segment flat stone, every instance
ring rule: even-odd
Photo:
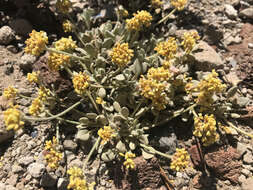
[[[238,142],[237,145],[237,149],[236,147],[238,154],[239,152],[240,156],[243,154],[247,151],[247,147],[242,143]]]
[[[219,54],[210,46],[205,42],[204,41],[200,41],[196,46],[195,51],[197,52],[195,53],[194,53],[193,57],[195,61],[195,67],[197,70],[206,71],[212,71],[212,69],[216,69],[223,68],[223,62]]]
[[[15,19],[10,22],[10,26],[15,32],[17,34],[26,36],[27,35],[32,31],[33,27],[29,21],[25,19],[23,19],[17,18],[19,19]]]
[[[41,177],[46,168],[44,164],[37,163],[33,163],[29,165],[28,168],[28,172],[32,177],[37,178]]]
[[[244,155],[243,160],[243,161],[245,164],[249,164],[249,165],[253,164],[253,156],[251,152],[248,152]]]
[[[245,175],[240,175],[238,179],[239,183],[242,184],[244,183],[246,179]]]
[[[8,190],[19,190],[17,188],[11,185],[6,185],[5,189]]]
[[[251,177],[248,178],[243,182],[241,186],[242,188],[242,190],[252,190],[253,184],[253,178]]]
[[[234,7],[232,5],[226,4],[225,7],[225,12],[228,17],[229,18],[233,19],[237,17],[238,16],[236,8],[235,10]]]
[[[6,190],[5,185],[4,183],[0,182],[0,189],[2,190]]]
[[[16,174],[12,175],[11,174],[10,179],[9,177],[6,181],[7,184],[15,186],[17,183],[18,179],[18,175]]]
[[[56,185],[57,181],[57,176],[56,176],[53,174],[48,173],[44,173],[41,178],[40,183],[41,186],[44,187],[52,187]]]
[[[4,26],[0,28],[0,44],[7,45],[13,40],[15,39],[15,35],[13,30],[8,26]]]
[[[253,7],[250,7],[245,9],[241,11],[240,11],[239,15],[242,17],[244,17],[248,19],[253,19]]]
[[[23,157],[18,160],[18,163],[21,165],[25,165],[25,166],[30,164],[30,163],[34,162],[34,157],[30,156],[26,156],[28,157]]]
[[[76,144],[73,140],[68,139],[70,140],[64,140],[63,144],[65,149],[68,150],[72,151],[72,152],[76,151],[77,146],[77,142]]]
[[[18,173],[24,170],[23,169],[21,166],[15,164],[15,165],[12,166],[12,172],[14,173]]]
[[[251,172],[249,170],[244,168],[244,169],[241,170],[241,173],[247,177],[249,176]]]
[[[201,167],[201,157],[199,153],[197,145],[193,145],[189,150],[189,153],[191,157],[194,167],[199,168]]]

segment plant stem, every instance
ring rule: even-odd
[[[62,121],[76,125],[82,124],[80,122],[69,120],[59,117],[55,118],[61,121]],[[46,113],[51,116],[56,116],[47,111]]]
[[[141,143],[140,142],[140,146],[144,148],[145,149],[146,149],[150,152],[154,154],[157,154],[166,158],[170,159],[173,157],[170,155],[168,155],[159,151],[156,150],[152,147],[145,145]]]
[[[132,113],[130,117],[133,117],[135,114],[139,109],[141,105],[144,101],[144,99],[141,99],[141,100],[138,104],[135,109]]]
[[[99,145],[101,139],[99,136],[97,140],[95,143],[87,156],[87,157],[84,162],[83,167],[83,171],[84,171],[86,167],[88,162],[90,159],[90,158],[95,150],[96,149],[100,146]]]
[[[54,119],[58,119],[56,118],[59,117],[65,114],[70,111],[74,108],[76,107],[81,103],[82,103],[83,100],[81,100],[79,101],[62,112],[58,114],[51,117],[41,118],[36,117],[32,117],[24,116],[24,119],[30,121],[45,121]]]
[[[86,93],[88,97],[92,103],[96,110],[99,115],[101,113],[98,107],[91,94],[90,91],[87,91]]]
[[[171,12],[159,21],[155,26],[159,25],[160,24],[168,19],[169,19],[169,18],[176,10],[176,8],[174,8]]]
[[[250,137],[251,138],[253,138],[253,135],[246,132],[240,129],[231,123],[232,122],[226,121],[230,127],[234,128],[234,129],[243,134]]]
[[[182,111],[175,111],[172,116],[167,118],[160,122],[156,124],[153,124],[152,127],[160,126],[161,125],[166,123],[172,119],[177,117],[186,112],[193,109],[193,108],[197,106],[197,104],[194,104],[190,106],[189,107]]]

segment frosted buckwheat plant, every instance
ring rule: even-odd
[[[173,155],[170,167],[171,169],[177,171],[177,172],[185,170],[189,165],[190,157],[187,151],[183,148],[177,148],[176,151],[177,152]]]
[[[101,144],[103,144],[111,140],[115,135],[112,133],[116,132],[109,126],[104,126],[103,130],[102,128],[98,130],[98,134],[101,138],[102,140]]]
[[[126,20],[126,26],[128,30],[133,30],[140,31],[145,25],[145,27],[149,27],[151,24],[152,19],[152,15],[148,12],[143,10],[141,11],[136,11],[138,12],[133,14],[134,16],[133,18],[129,19]]]
[[[5,90],[4,88],[3,96],[7,99],[10,100],[8,99],[12,99],[16,97],[18,90],[12,86],[8,86]]]
[[[78,74],[74,74],[74,76],[72,80],[74,88],[76,92],[76,93],[80,94],[84,94],[89,86],[90,77],[86,74],[83,72],[79,72]]]
[[[6,127],[7,130],[12,130],[12,128],[15,132],[16,131],[21,128],[23,127],[24,123],[21,119],[21,112],[17,109],[18,107],[18,105],[13,106],[13,105],[5,111],[3,112],[4,116],[4,120]]]
[[[154,50],[157,51],[158,54],[164,56],[166,60],[170,60],[170,59],[174,58],[177,51],[178,46],[176,41],[174,37],[170,37],[167,41],[158,43]]]

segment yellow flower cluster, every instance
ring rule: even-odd
[[[226,85],[221,83],[221,81],[218,77],[218,74],[214,71],[216,70],[212,70],[212,74],[211,72],[205,79],[201,80],[196,89],[195,90],[195,91],[199,91],[199,94],[196,100],[197,103],[201,105],[209,107],[213,102],[212,96],[216,93],[219,93],[223,91],[226,87]]]
[[[50,53],[48,59],[48,64],[50,69],[56,71],[58,71],[61,65],[62,67],[65,63],[65,65],[69,65],[70,63],[70,56],[62,54],[54,53]],[[69,38],[62,38],[54,43],[54,46],[56,50],[62,51],[66,51],[71,50],[77,48],[76,42],[72,40],[72,38],[70,35]]]
[[[15,98],[18,91],[17,89],[12,86],[8,86],[5,90],[4,88],[3,96],[7,99],[9,100],[10,99]]]
[[[29,114],[35,116],[37,116],[42,112],[43,106],[41,99],[38,97],[36,98],[32,101],[31,107],[30,105],[29,110]]]
[[[101,138],[102,139],[101,144],[103,144],[109,141],[115,136],[114,131],[110,126],[103,126],[105,127],[98,130],[98,134]]]
[[[128,43],[121,43],[123,44],[117,43],[109,54],[112,60],[112,62],[116,64],[120,67],[125,67],[130,61],[133,56],[133,50],[131,49],[129,49],[129,47]]]
[[[62,25],[63,29],[65,33],[70,32],[71,32],[73,28],[71,22],[69,20],[65,20]]]
[[[46,152],[45,158],[47,162],[49,167],[54,170],[55,170],[59,167],[59,163],[62,158],[62,153],[58,152],[57,148],[58,144],[58,143],[55,137],[54,136],[52,142],[51,140],[47,141],[46,142],[45,148]]]
[[[80,94],[84,94],[89,85],[90,78],[89,77],[86,73],[85,75],[85,72],[79,72],[79,74],[74,74],[74,76],[72,80],[74,88],[76,92],[76,93]]]
[[[5,111],[3,112],[4,116],[4,119],[6,127],[7,130],[11,130],[12,129],[16,131],[22,127],[23,127],[24,123],[25,122],[21,121],[21,114],[19,110],[17,109],[18,107],[18,105],[14,106],[12,104],[11,108],[9,108]]]
[[[61,13],[66,14],[68,13],[70,8],[72,7],[72,3],[68,0],[57,0],[56,7]]]
[[[219,136],[217,132],[216,131],[216,121],[214,117],[214,115],[209,115],[211,116],[205,115],[203,118],[202,114],[199,114],[197,118],[196,116],[194,119],[194,123],[195,129],[193,133],[196,136],[200,138],[204,146],[208,146],[216,142],[219,138]]]
[[[29,108],[29,114],[34,115],[32,116],[37,116],[42,112],[43,108],[43,101],[44,103],[47,99],[47,98],[50,94],[49,95],[49,90],[42,86],[42,87],[39,88],[38,93],[38,97],[33,100],[31,106]]]
[[[171,75],[169,70],[164,68],[165,67],[159,67],[157,68],[151,68],[148,70],[147,77],[141,76],[139,83],[141,91],[141,95],[142,95],[146,98],[150,99],[155,107],[156,109],[161,110],[165,109],[167,103],[165,90],[166,88],[166,81],[168,81],[170,79]]]
[[[39,56],[45,49],[48,42],[48,38],[46,32],[42,31],[38,32],[34,30],[29,34],[30,38],[25,41],[26,45],[25,50],[26,53],[31,54],[37,56]]]
[[[126,20],[126,26],[128,30],[134,30],[139,31],[144,27],[142,26],[149,27],[151,25],[152,17],[152,15],[148,12],[144,10],[140,11],[136,11],[138,12],[133,14],[134,16],[133,18],[129,19]]]
[[[106,103],[105,102],[101,97],[97,97],[96,99],[96,103],[101,105],[102,104]]]
[[[187,54],[191,53],[191,52],[196,44],[196,40],[199,40],[200,38],[200,37],[196,31],[193,31],[189,32],[185,32],[183,38],[183,40],[181,44],[184,48],[184,49]]]
[[[178,46],[176,41],[174,37],[170,37],[167,42],[161,42],[158,44],[157,45],[154,50],[158,52],[157,53],[165,57],[166,60],[170,60],[170,59],[174,58],[175,55],[177,51]]]
[[[183,171],[185,169],[189,166],[189,163],[190,157],[188,153],[185,149],[186,148],[180,148],[182,149],[177,148],[175,153],[172,158],[170,168],[173,170],[178,172],[179,171]]]
[[[63,67],[64,63],[65,65],[69,65],[70,63],[70,56],[62,54],[54,53],[50,53],[48,59],[48,65],[50,69],[54,71],[58,71],[62,65]]]
[[[162,65],[165,69],[169,69],[171,67],[172,63],[169,61],[164,61],[163,60]]]
[[[65,38],[63,37],[59,40],[54,43],[54,46],[56,50],[64,51],[69,50],[71,50],[77,48],[76,42],[74,41],[73,40],[71,36],[67,37],[69,38]]]
[[[88,184],[84,178],[84,176],[82,170],[79,168],[74,166],[74,167],[71,168],[66,172],[71,176],[69,177],[70,181],[67,188],[69,189],[76,190],[93,190],[94,188],[95,182],[90,184]]]
[[[119,154],[124,157],[125,160],[123,164],[127,169],[129,168],[134,169],[135,165],[134,160],[133,162],[133,158],[137,157],[136,156],[134,153],[128,152],[124,154],[122,153]]]
[[[172,0],[170,1],[171,5],[173,5],[178,11],[179,9],[179,11],[184,9],[187,3],[187,0]]]
[[[160,0],[151,0],[151,5],[154,7],[159,7],[164,3]]]
[[[39,79],[38,81],[38,77],[40,73],[40,71],[35,72],[29,73],[27,75],[27,79],[30,83],[34,83],[32,82],[37,83],[38,83]]]

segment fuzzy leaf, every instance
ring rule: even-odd
[[[114,42],[112,38],[106,38],[103,43],[102,46],[102,47],[107,49],[111,48],[114,43]]]
[[[125,153],[127,150],[125,144],[121,141],[119,141],[116,146],[116,147],[119,151],[120,152]]]
[[[89,131],[87,130],[78,130],[78,131],[75,138],[77,139],[75,140],[84,141],[88,141],[90,137]]]
[[[104,88],[100,88],[98,91],[98,93],[97,93],[99,97],[104,98],[106,95],[106,90]]]
[[[142,155],[144,158],[145,159],[150,159],[154,157],[154,154],[153,154],[146,152],[143,148],[142,150]]]
[[[86,117],[90,119],[94,119],[98,116],[97,115],[96,113],[88,113],[87,112]]]
[[[120,113],[126,118],[129,116],[129,111],[127,107],[124,107],[122,108]]]
[[[87,125],[89,123],[89,119],[86,117],[81,117],[79,120],[79,122],[85,125]]]
[[[121,111],[121,106],[120,105],[116,100],[113,104],[114,109],[118,112],[120,113]]]

